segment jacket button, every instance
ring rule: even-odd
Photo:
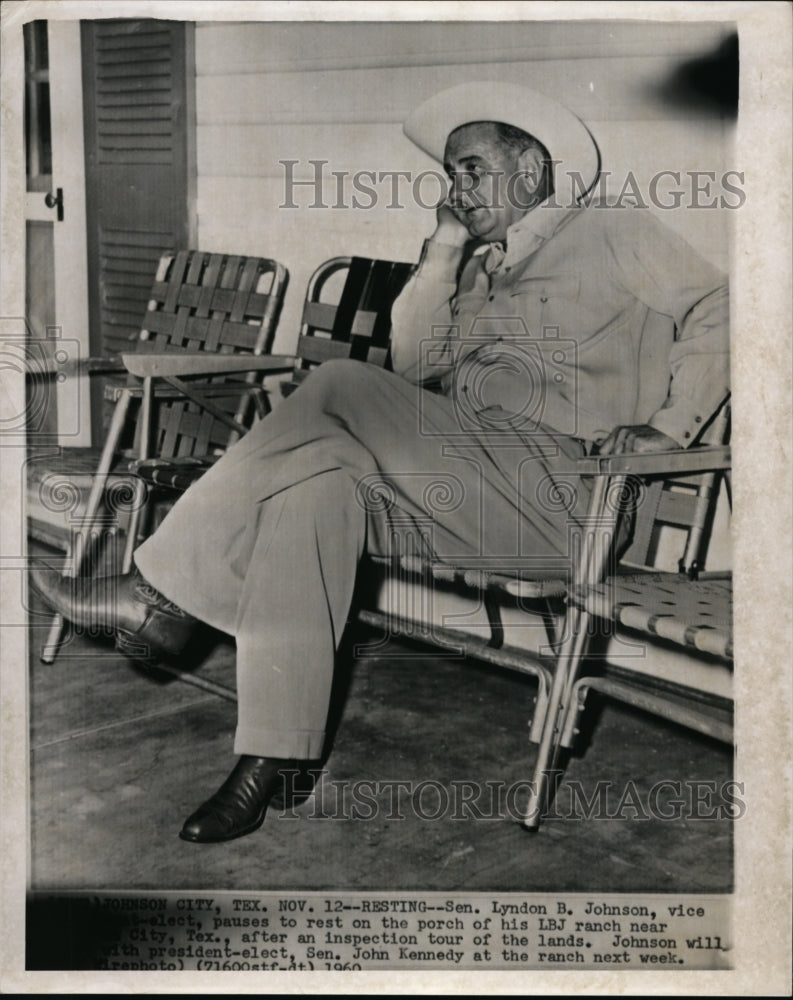
[[[548,297],[544,295],[540,297],[540,299],[541,303],[545,303],[548,301]]]
[[[494,301],[495,297],[496,296],[492,294],[488,296],[488,301]]]
[[[697,423],[701,423],[702,421],[702,417],[700,416],[696,416],[695,418],[695,422]]]
[[[684,438],[689,439],[691,436],[690,432],[686,431],[685,433],[684,431]]]

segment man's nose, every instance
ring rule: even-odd
[[[472,175],[467,174],[456,176],[452,182],[452,187],[450,197],[452,207],[457,208],[466,209],[480,203],[474,193],[478,183],[478,178]]]

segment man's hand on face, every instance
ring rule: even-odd
[[[599,455],[613,455],[632,452],[641,454],[673,450],[679,450],[681,446],[672,438],[650,425],[619,426],[599,444],[597,450]]]
[[[431,238],[436,242],[462,248],[472,238],[465,225],[458,220],[447,199],[438,205],[436,212],[437,218],[437,227]]]

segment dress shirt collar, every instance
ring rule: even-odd
[[[556,205],[552,196],[528,212],[507,230],[506,251],[502,243],[491,243],[485,253],[484,267],[488,274],[498,271],[504,264],[511,266],[529,256],[577,214],[582,209],[582,205],[566,206]]]

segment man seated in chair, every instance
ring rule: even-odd
[[[357,361],[326,361],[295,392],[255,427],[179,500],[161,526],[136,552],[134,574],[77,592],[57,574],[35,571],[34,583],[51,606],[73,622],[104,623],[116,628],[121,649],[177,655],[198,619],[236,638],[238,722],[235,738],[236,765],[222,786],[186,820],[179,836],[194,843],[229,840],[258,829],[285,767],[322,757],[336,648],[349,617],[358,564],[365,552],[389,556],[396,538],[407,538],[434,560],[493,567],[567,565],[569,528],[586,509],[590,486],[575,475],[575,462],[598,446],[603,453],[681,449],[693,443],[726,394],[728,383],[728,309],[726,279],[646,210],[584,204],[600,170],[598,150],[588,130],[571,112],[535,92],[507,84],[470,83],[438,93],[412,114],[404,127],[411,140],[442,162],[452,184],[417,268],[393,309],[392,372]]]

